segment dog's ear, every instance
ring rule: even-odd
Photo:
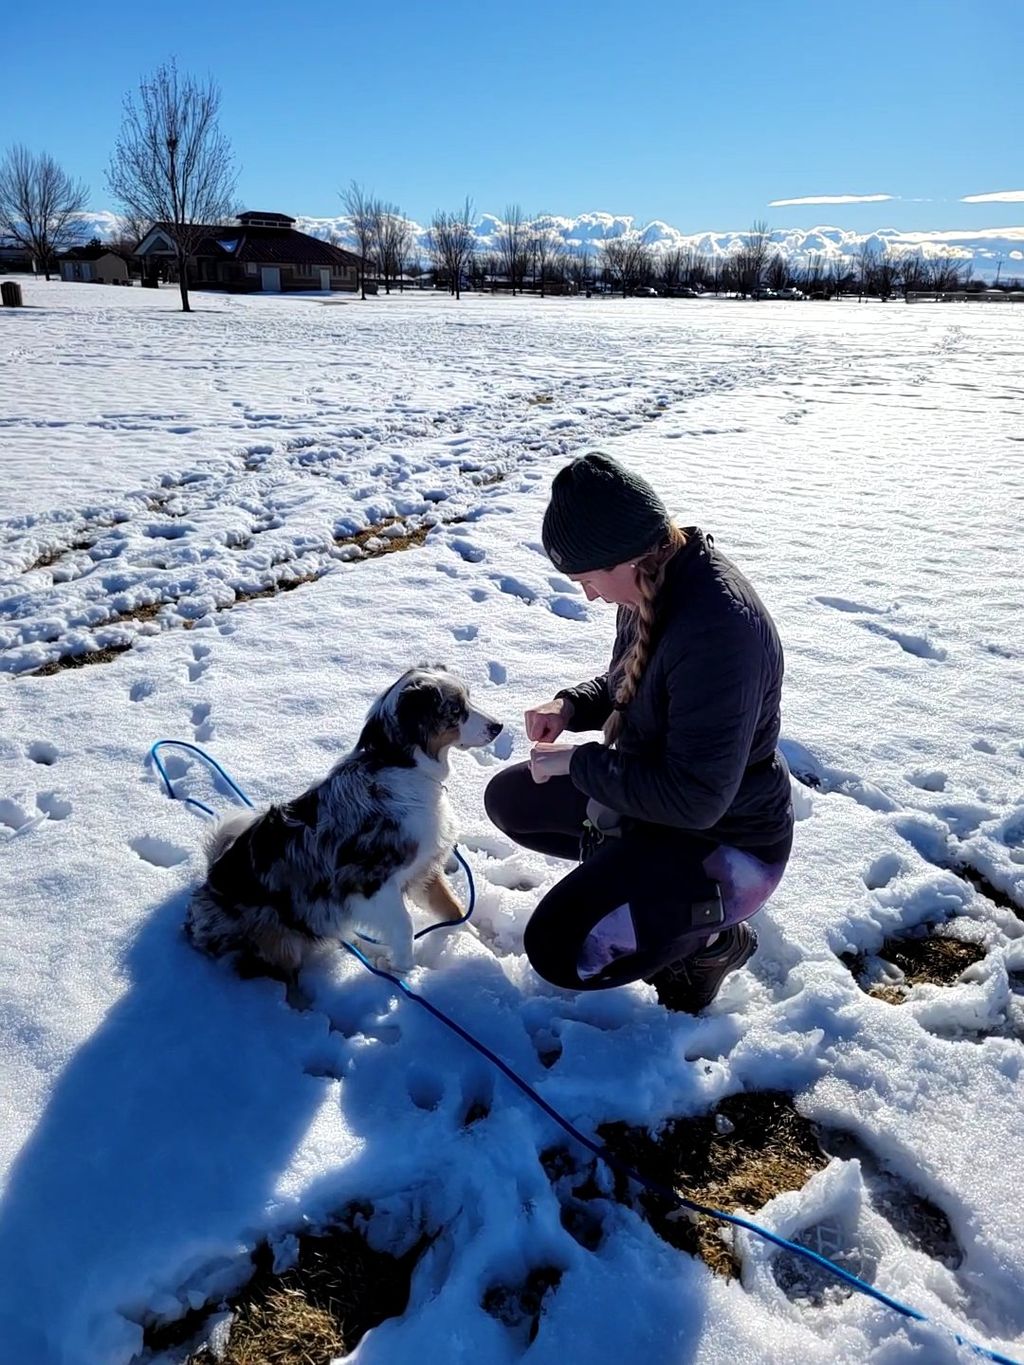
[[[396,717],[401,735],[408,741],[426,751],[431,736],[437,732],[440,724],[443,699],[441,689],[434,683],[425,680],[406,687],[398,697],[396,708]]]

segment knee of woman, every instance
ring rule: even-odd
[[[525,927],[523,938],[523,950],[533,970],[547,982],[565,989],[578,989],[581,984],[573,962],[567,961],[564,947],[560,948],[557,938],[551,931],[551,926],[547,916],[535,912]]]
[[[511,833],[509,816],[511,803],[509,799],[510,771],[502,771],[495,775],[486,786],[484,794],[484,807],[489,820],[504,833]]]

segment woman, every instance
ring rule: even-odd
[[[524,947],[535,970],[554,985],[578,990],[606,988],[645,978],[667,1007],[696,1014],[713,999],[726,975],[747,961],[757,944],[748,922],[780,882],[791,850],[793,819],[788,769],[778,749],[783,653],[773,622],[749,582],[697,527],[678,529],[651,485],[609,457],[595,453],[576,459],[556,475],[542,529],[543,546],[555,567],[582,586],[587,598],[619,605],[617,634],[609,671],[525,713],[531,760],[502,771],[488,786],[485,803],[492,822],[522,846],[580,863],[543,898],[525,929]],[[604,731],[604,741],[573,745],[558,741],[564,731]]]

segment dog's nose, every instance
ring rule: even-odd
[[[492,741],[501,733],[504,727],[500,722],[493,721],[488,723],[488,740]]]

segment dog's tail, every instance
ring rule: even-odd
[[[222,820],[216,827],[207,841],[205,849],[208,867],[212,866],[260,816],[260,812],[252,810],[238,812]]]

